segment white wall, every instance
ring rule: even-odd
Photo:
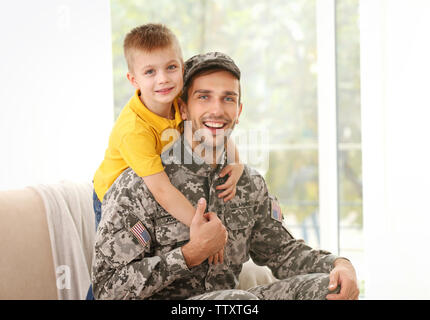
[[[37,0],[0,1],[0,4],[0,158],[0,189],[11,189],[39,183],[53,183],[67,179],[75,181],[90,181],[103,156],[107,144],[107,140],[113,121],[113,99],[111,43],[110,8],[108,0]]]
[[[429,40],[430,20],[430,0],[361,0],[360,4],[361,34],[362,136],[363,160],[363,200],[366,267],[366,299],[430,299],[430,152],[430,44]]]

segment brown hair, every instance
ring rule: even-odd
[[[177,51],[181,61],[183,64],[182,52],[178,40],[172,31],[164,25],[160,24],[149,23],[137,27],[131,30],[125,37],[123,46],[125,58],[126,59],[129,71],[132,71],[133,61],[133,54],[134,50],[143,50],[149,52],[158,49],[166,48],[172,46],[174,46]]]

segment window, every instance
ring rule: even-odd
[[[360,267],[364,265],[364,251],[362,202],[361,121],[360,76],[360,48],[359,17],[359,0],[337,0],[336,5],[336,58],[337,80],[337,106],[338,122],[337,126],[338,154],[339,234],[339,254],[351,259],[356,267],[359,279],[363,280]],[[361,294],[364,294],[364,285],[361,281]]]

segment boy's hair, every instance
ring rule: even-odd
[[[125,37],[123,46],[125,58],[130,72],[133,72],[133,52],[136,50],[143,50],[149,52],[158,49],[166,48],[172,46],[176,48],[182,64],[183,63],[182,52],[178,40],[172,31],[164,25],[155,23],[149,23],[137,27],[131,30]]]

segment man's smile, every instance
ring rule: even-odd
[[[223,134],[225,128],[229,126],[227,125],[231,122],[224,119],[221,120],[217,119],[218,120],[210,119],[205,119],[207,120],[202,120],[202,124],[203,124],[205,129],[209,131],[213,136]]]
[[[213,129],[211,128],[219,129],[223,128],[226,124],[225,122],[213,121],[204,121],[203,124],[207,127]]]

